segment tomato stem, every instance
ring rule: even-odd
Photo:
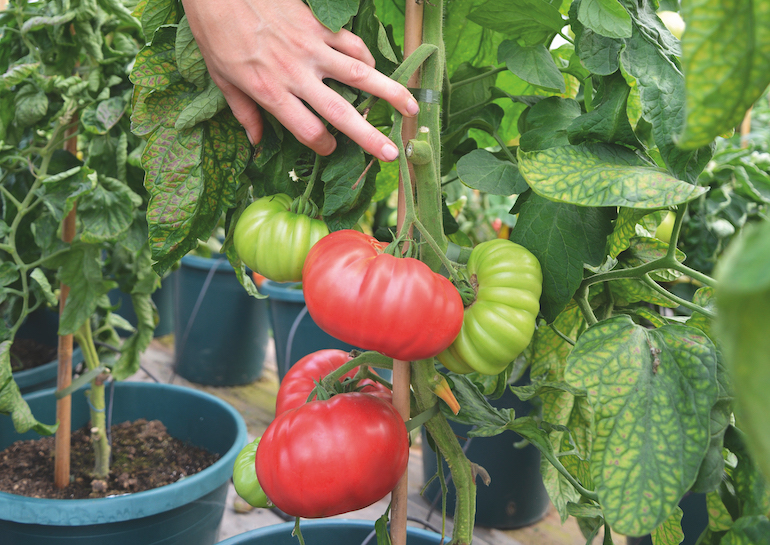
[[[321,173],[321,166],[322,156],[316,153],[313,168],[309,181],[302,195],[294,200],[291,205],[291,211],[295,213],[307,215],[314,218],[318,213],[318,209],[311,199],[311,195],[315,185]]]
[[[393,359],[374,351],[367,351],[356,356],[345,363],[334,371],[330,373],[320,381],[320,385],[328,391],[333,389],[335,383],[339,381],[342,376],[359,366],[368,366],[387,369],[393,369]]]
[[[453,536],[452,543],[461,544],[472,543],[475,514],[476,494],[475,478],[472,466],[461,447],[453,430],[444,416],[439,413],[424,424],[442,457],[446,460],[450,470],[456,493]],[[432,359],[412,362],[412,386],[414,391],[417,411],[422,412],[430,409],[438,402],[433,390],[433,378],[437,372]]]

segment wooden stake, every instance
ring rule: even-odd
[[[70,452],[71,430],[71,396],[67,396],[57,400],[56,405],[57,422],[59,423],[55,438],[55,463],[54,484],[59,489],[67,487],[70,483]],[[58,364],[57,389],[61,390],[71,384],[72,368],[73,335],[60,336],[58,340]],[[66,243],[70,243],[74,239],[76,228],[76,211],[74,207],[62,222],[62,240]],[[70,289],[68,285],[62,283],[60,287],[59,312],[61,317]],[[77,139],[72,130],[72,136],[65,141],[65,149],[75,155],[77,151]]]
[[[748,136],[751,130],[752,108],[749,108],[745,115],[740,127],[741,137],[741,147],[744,148],[748,147],[749,143],[748,140]]]
[[[406,540],[408,496],[408,469],[392,491],[391,498],[390,533],[392,545],[406,545]],[[411,367],[411,362],[394,360],[393,371],[393,405],[405,420],[410,419]],[[414,0],[406,0],[404,56],[409,57],[422,42],[423,4]],[[403,121],[402,136],[403,142],[407,142],[416,136],[418,123],[416,118],[409,118],[405,117]],[[398,198],[398,218],[397,225],[399,232],[403,223],[405,207],[404,184],[400,179]],[[420,81],[420,72],[418,69],[409,80],[407,86],[414,88],[419,87]],[[408,170],[413,183],[415,178],[411,163]]]

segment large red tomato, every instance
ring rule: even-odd
[[[359,231],[341,230],[332,233],[321,239],[308,253],[303,270],[303,290],[309,313],[319,327],[334,337],[355,346],[378,351],[395,359],[409,361],[433,357],[451,344],[461,329],[463,320],[463,304],[459,293],[449,280],[433,271],[425,264],[415,258],[399,258],[383,253],[381,242]]]
[[[391,404],[369,394],[355,392],[336,395],[327,400],[315,400],[280,414],[268,427],[261,439],[257,450],[256,461],[257,479],[267,496],[277,508],[292,516],[311,518],[327,517],[364,508],[385,497],[395,486],[406,470],[409,453],[408,433],[402,418]]]
[[[281,382],[276,401],[276,416],[288,410],[297,407],[306,403],[310,394],[315,387],[316,383],[351,359],[350,353],[337,349],[325,349],[308,354],[294,364],[286,374]],[[392,401],[392,392],[386,386],[372,380],[367,379],[359,383],[360,391],[374,395],[388,402]],[[357,366],[341,378],[352,378],[358,370]]]

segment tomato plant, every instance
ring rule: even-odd
[[[303,357],[291,367],[282,380],[276,399],[276,416],[290,409],[298,407],[307,402],[311,393],[319,381],[340,367],[351,359],[350,354],[342,350],[332,349],[325,349],[314,352]],[[392,393],[386,386],[369,378],[359,381],[356,386],[362,392],[370,394],[387,401],[391,401]],[[358,368],[354,368],[340,377],[340,381],[351,379],[356,375]],[[376,374],[373,370],[369,370],[370,373]]]
[[[439,282],[406,259],[388,255],[373,238],[346,232],[403,185],[395,233],[380,229],[376,236],[412,249],[432,274],[448,276],[457,286],[475,248],[498,235],[486,224],[499,216],[509,239],[535,255],[543,274],[534,334],[522,352],[532,383],[514,390],[522,399],[539,398],[539,415],[513,415],[484,404],[482,392],[505,388],[513,366],[501,351],[490,375],[447,373],[461,408],[457,416],[443,410],[423,423],[440,453],[449,461],[457,496],[453,542],[472,541],[476,473],[451,432],[447,417],[474,426],[469,435],[490,435],[513,429],[542,451],[544,483],[560,518],[578,517],[588,542],[604,531],[603,542],[654,532],[656,542],[677,545],[681,536],[680,499],[690,492],[706,493],[712,519],[701,543],[736,543],[767,528],[770,500],[755,458],[769,458],[760,441],[747,440],[742,429],[761,430],[734,408],[734,397],[748,403],[745,415],[763,415],[756,392],[748,388],[760,363],[760,344],[722,351],[720,336],[767,330],[767,317],[742,300],[764,297],[759,264],[747,268],[739,289],[729,290],[709,275],[727,245],[753,223],[766,223],[769,212],[767,150],[722,148],[751,107],[761,114],[760,97],[770,81],[765,50],[769,35],[760,15],[769,13],[769,0],[754,1],[751,10],[737,10],[729,3],[681,4],[686,30],[681,41],[665,27],[655,2],[624,0],[619,2],[502,0],[433,1],[423,3],[422,45],[402,59],[407,23],[399,3],[382,0],[330,3],[307,1],[329,28],[349,28],[370,47],[378,69],[404,84],[419,66],[420,111],[417,134],[406,134],[403,116],[368,94],[344,85],[330,84],[402,150],[397,165],[379,165],[342,135],[330,157],[317,156],[271,119],[254,156],[229,110],[204,110],[215,91],[205,75],[198,81],[189,26],[172,0],[150,0],[142,17],[151,37],[135,64],[137,126],[146,131],[145,165],[154,175],[148,216],[157,269],[161,271],[209,232],[211,209],[228,212],[227,253],[236,269],[244,265],[232,247],[233,224],[253,200],[276,193],[312,197],[331,232],[308,253],[304,288],[311,314],[328,332],[353,344],[411,361],[409,389],[416,414],[435,408],[436,355],[455,340],[464,312],[442,308],[445,290],[424,285]],[[721,316],[715,300],[721,289],[730,313],[746,310],[757,327],[713,328]],[[182,171],[172,169],[162,161],[181,145],[191,153]],[[670,234],[655,238],[664,210],[672,210]],[[172,200],[183,177],[189,177],[184,205]],[[506,329],[504,319],[485,325],[498,341]],[[201,182],[212,206],[197,207]],[[756,257],[762,245],[743,245],[740,253]],[[685,284],[698,290],[684,297],[677,288]],[[177,50],[176,63],[157,63]],[[663,2],[663,10],[678,10],[676,3]],[[744,380],[730,380],[738,367]],[[163,111],[157,103],[176,105]]]
[[[477,372],[487,375],[496,375],[502,372],[529,344],[535,329],[542,283],[542,274],[538,260],[523,247],[504,239],[495,239],[478,244],[473,250],[467,264],[467,270],[475,295],[474,301],[465,309],[462,328],[458,336],[446,350],[437,355],[440,362],[450,370],[459,373]]]
[[[455,287],[445,278],[431,271],[425,264],[414,258],[398,258],[383,252],[380,244],[375,239],[357,231],[343,230],[332,233],[317,243],[308,255],[303,272],[303,289],[309,313],[320,328],[335,337],[352,345],[378,351],[396,359],[408,361],[432,357],[448,346],[457,335],[462,325],[462,301]]]
[[[302,268],[307,254],[314,244],[329,232],[324,222],[304,214],[291,211],[293,199],[284,193],[261,198],[250,204],[243,212],[239,218],[233,233],[233,245],[238,255],[250,269],[271,280],[279,282],[300,281],[302,277]]]
[[[139,22],[121,2],[11,2],[0,9],[0,377],[0,414],[10,414],[19,433],[32,429],[43,435],[52,434],[58,424],[42,424],[31,413],[12,378],[9,348],[29,313],[63,307],[59,319],[60,346],[72,346],[73,335],[83,352],[86,367],[80,382],[90,382],[89,403],[91,409],[94,474],[98,479],[108,475],[110,462],[109,424],[105,413],[104,381],[125,378],[139,370],[141,354],[152,340],[157,317],[151,297],[161,278],[153,271],[145,211],[151,199],[143,187],[144,172],[138,160],[144,144],[130,129],[132,85],[129,79],[129,69],[145,39]],[[131,298],[136,316],[135,328],[118,315],[107,294],[118,289]],[[72,390],[62,389],[59,394],[64,399]]]
[[[363,508],[379,500],[391,491],[405,471],[408,462],[409,442],[404,421],[392,405],[374,396],[363,393],[347,393],[334,396],[328,400],[315,400],[280,414],[268,427],[263,435],[257,450],[257,477],[269,499],[281,510],[293,516],[312,518],[331,516]]]
[[[236,458],[234,463],[232,480],[236,493],[252,507],[268,507],[272,506],[257,479],[256,470],[256,452],[261,438],[259,437],[253,441],[244,446]]]

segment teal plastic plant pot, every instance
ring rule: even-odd
[[[523,439],[513,431],[507,431],[491,437],[470,437],[463,446],[469,460],[483,467],[491,477],[490,485],[477,484],[476,525],[500,529],[515,529],[533,524],[545,516],[550,504],[550,500],[542,480],[540,469],[540,452],[531,444],[519,449],[514,445]],[[425,483],[437,473],[437,456],[429,446],[424,428],[422,441],[423,461],[423,476]],[[527,414],[530,409],[529,404],[520,400],[508,389],[501,398],[489,402],[497,408],[514,408],[517,415]],[[435,478],[427,487],[422,497],[436,507],[440,517],[441,503],[441,490],[439,481]],[[453,422],[449,422],[457,437],[467,437],[471,427]],[[453,513],[456,499],[454,488],[450,483],[447,495],[447,514]],[[445,477],[450,475],[446,462],[442,460]]]
[[[356,348],[339,340],[323,331],[313,320],[307,311],[303,294],[300,283],[279,283],[268,280],[264,280],[259,288],[261,293],[268,297],[270,317],[274,338],[279,380],[282,380],[287,371],[299,360],[306,355],[322,349],[338,349],[349,351]]]
[[[58,315],[55,311],[46,309],[39,309],[29,315],[16,334],[16,339],[30,339],[54,348],[58,345]],[[13,378],[23,395],[39,390],[55,387],[57,383],[58,365],[58,358],[34,368],[15,372]],[[84,360],[80,349],[76,347],[73,351],[72,358],[72,365],[73,369]]]
[[[706,498],[706,494],[700,493],[687,493],[678,504],[683,513],[681,524],[684,538],[680,545],[695,545],[698,541],[700,536],[708,528],[709,517]],[[652,545],[652,539],[650,534],[642,537],[626,537],[627,545]]]
[[[220,523],[225,509],[228,483],[236,456],[247,441],[247,431],[242,416],[228,404],[214,396],[198,390],[175,385],[135,382],[115,383],[112,399],[107,387],[107,405],[113,405],[112,422],[117,423],[143,418],[161,420],[171,435],[179,439],[220,454],[220,459],[205,470],[168,485],[151,490],[107,498],[75,500],[43,499],[0,493],[0,533],[2,545],[147,545],[162,544],[209,545],[217,542]],[[55,421],[55,399],[53,390],[44,390],[25,396],[34,414],[40,421],[48,423]],[[89,419],[87,402],[82,390],[72,394],[72,430],[82,427]],[[0,418],[0,450],[18,440],[38,438],[36,433],[16,434],[10,418]]]
[[[269,312],[266,300],[249,296],[236,278],[234,270],[225,257],[211,259],[190,255],[182,258],[180,267],[177,271],[174,320],[176,373],[194,383],[216,386],[228,386],[248,384],[259,378],[262,373],[269,337]]]
[[[374,525],[373,521],[340,519],[301,520],[300,527],[306,545],[362,545],[366,543],[373,545],[377,543],[374,533]],[[289,522],[264,527],[237,535],[223,541],[218,545],[294,545],[298,544],[297,537],[292,535],[294,528],[294,522]],[[442,542],[440,534],[412,526],[407,526],[407,545],[440,545]]]

